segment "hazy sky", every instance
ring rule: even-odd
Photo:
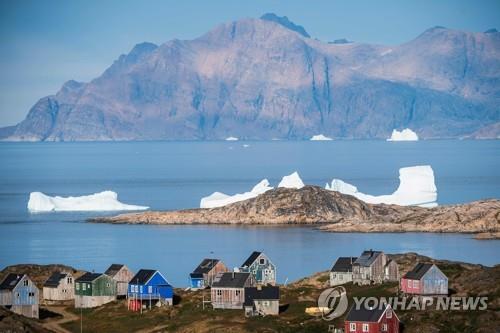
[[[256,0],[248,1],[200,1],[180,0],[176,1],[138,0],[77,1],[59,0],[30,1],[20,0],[0,0],[0,126],[11,125],[23,119],[32,105],[41,97],[56,93],[62,84],[69,79],[87,81],[99,75],[121,54],[127,52],[137,43],[147,41],[159,44],[173,38],[184,39],[195,38],[220,23],[246,17],[258,17],[267,11],[287,16],[296,23],[303,25],[312,37],[325,41],[344,38],[360,42],[387,44],[397,44],[412,39],[429,27],[440,25],[461,30],[484,31],[493,27],[500,28],[500,0],[487,1],[437,0],[401,0],[291,1]]]

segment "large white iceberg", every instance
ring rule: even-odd
[[[406,128],[401,131],[394,129],[391,136],[387,141],[418,141],[419,139],[416,133],[410,129]]]
[[[116,192],[110,191],[105,191],[98,193],[89,195],[74,197],[64,197],[56,196],[52,197],[40,192],[32,192],[30,195],[27,207],[30,212],[41,212],[64,211],[109,211],[132,210],[145,210],[149,208],[145,206],[130,205],[122,203],[118,200],[118,196]]]
[[[375,204],[383,203],[386,204],[393,204],[405,206],[410,205],[415,205],[425,207],[432,207],[437,206],[437,189],[435,183],[433,169],[428,165],[423,166],[417,166],[401,168],[399,172],[400,185],[393,194],[376,196],[362,193],[358,191],[357,187],[338,179],[333,179],[331,183],[326,185],[325,189],[340,192],[344,194],[352,195],[365,202]]]
[[[240,140],[236,137],[231,136],[229,137],[228,137],[224,140],[229,141],[236,141]]]
[[[310,138],[310,141],[329,141],[333,140],[332,138],[325,136],[322,134],[318,134],[320,135],[315,135]]]
[[[263,179],[263,180],[254,186],[251,191],[243,193],[233,195],[229,195],[219,192],[215,192],[208,196],[201,199],[200,204],[200,208],[210,208],[221,207],[233,203],[245,200],[256,197],[261,194],[274,188],[269,186],[269,182],[267,179]]]
[[[283,177],[278,186],[278,188],[290,188],[299,189],[305,186],[298,173],[296,172],[295,172],[291,174]]]

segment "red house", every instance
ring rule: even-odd
[[[345,322],[344,333],[399,333],[400,321],[390,305],[385,305],[385,307],[378,307],[375,309],[366,309],[362,307],[359,309],[353,306],[347,316]]]
[[[407,294],[424,295],[448,295],[448,279],[446,276],[436,265],[428,263],[419,263],[410,271],[401,278],[401,291]]]

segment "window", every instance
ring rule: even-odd
[[[110,283],[109,282],[105,285],[109,288],[110,287]]]
[[[29,284],[29,282],[27,279],[23,281],[23,285],[26,286],[30,285]]]
[[[152,292],[152,286],[148,286],[148,293],[151,294]]]
[[[387,309],[386,314],[386,318],[390,319],[391,317],[392,319],[392,311],[391,309]]]
[[[75,289],[78,290],[80,289],[80,283],[76,283],[75,285]]]
[[[72,277],[68,277],[67,279],[67,283],[70,284],[74,283],[73,282],[73,281]]]
[[[338,278],[340,279],[338,280],[343,280],[343,275],[341,274],[339,274]]]
[[[332,279],[335,279],[336,278],[336,274],[332,274]]]
[[[356,323],[350,323],[350,330],[351,332],[355,332],[356,330]]]
[[[216,289],[216,295],[218,296],[222,296],[222,290],[218,289],[217,291]]]
[[[419,286],[419,281],[418,280],[414,280],[413,283],[413,288],[418,288]]]
[[[86,283],[82,283],[82,290],[85,291],[86,289]]]
[[[28,296],[29,294],[29,297],[34,297],[35,295],[35,293],[33,292],[29,292]]]
[[[240,290],[236,290],[235,293],[236,296],[239,296],[241,292]]]
[[[412,280],[408,280],[407,282],[408,288],[412,288]]]
[[[143,291],[143,286],[140,286],[140,292],[142,295]]]
[[[388,328],[386,323],[383,323],[382,326],[382,330],[383,332],[387,332],[387,330]]]
[[[369,324],[363,323],[362,326],[362,331],[365,332],[369,332]]]
[[[265,265],[266,263],[266,262],[265,258],[260,258],[259,261],[260,266],[261,265]]]
[[[20,294],[19,291],[16,295],[17,298],[20,298]]]

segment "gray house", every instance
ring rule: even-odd
[[[254,277],[257,284],[265,285],[269,284],[274,286],[276,282],[276,267],[266,255],[262,252],[254,251],[247,259],[240,268],[241,272],[246,272],[251,273]]]
[[[39,318],[39,290],[30,278],[25,274],[19,274],[9,273],[0,284],[0,305],[4,306],[13,312],[30,318]]]
[[[127,295],[128,285],[131,279],[133,278],[134,274],[128,267],[122,264],[112,264],[105,272],[105,274],[112,278],[116,283],[116,297],[123,297]]]
[[[211,302],[214,309],[242,309],[245,301],[245,288],[255,286],[255,280],[252,274],[241,272],[227,272],[223,273],[219,273],[215,278],[212,284],[211,291]]]
[[[399,275],[398,267],[395,261],[391,260],[381,251],[368,250],[363,252],[352,265],[353,279],[353,284],[363,285],[377,283],[381,283],[385,281],[398,281]]]
[[[56,301],[73,300],[75,296],[74,289],[74,279],[71,273],[58,271],[53,273],[43,285],[43,299],[49,301]]]
[[[352,281],[353,277],[352,268],[353,264],[357,259],[357,257],[339,257],[333,266],[330,271],[330,286],[341,285]]]
[[[444,273],[434,264],[430,263],[418,263],[414,268],[403,276],[401,280],[401,289],[404,293],[411,294],[432,296],[435,295],[448,295],[448,279]]]
[[[244,304],[245,316],[249,317],[252,316],[256,316],[279,315],[279,304],[280,294],[279,287],[275,286],[258,286],[256,287],[249,287],[245,288],[245,300]]]

